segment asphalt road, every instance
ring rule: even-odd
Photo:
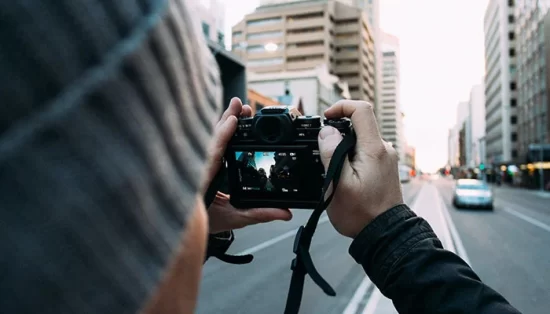
[[[484,282],[505,296],[510,302],[524,314],[542,314],[549,313],[550,301],[550,198],[541,196],[529,191],[509,188],[493,188],[495,199],[495,207],[493,211],[455,209],[451,204],[453,181],[442,179],[434,182],[444,200],[461,239],[472,266]]]
[[[254,251],[255,261],[246,265],[229,265],[214,259],[208,261],[204,269],[199,303],[197,313],[204,314],[228,313],[233,314],[244,313],[283,314],[291,274],[290,263],[293,257],[292,246],[296,229],[307,221],[310,212],[305,210],[294,210],[294,219],[289,222],[278,222],[250,227],[236,231],[236,239],[231,248],[229,253],[235,254],[250,250]],[[308,278],[306,282],[300,313],[336,313],[341,314],[348,304],[354,293],[365,276],[361,267],[354,262],[347,252],[351,241],[338,234],[326,219],[318,227],[311,249],[312,257],[319,271],[337,292],[337,297],[328,297]],[[410,204],[421,187],[421,181],[414,181],[403,185],[405,201]]]

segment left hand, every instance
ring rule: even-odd
[[[241,210],[235,208],[229,203],[230,196],[219,191],[215,199],[208,209],[210,232],[212,234],[230,230],[242,228],[249,225],[280,220],[289,221],[292,217],[292,213],[287,209],[265,208],[260,208]],[[224,155],[226,147],[237,128],[238,117],[248,117],[252,115],[252,111],[251,107],[247,105],[243,105],[239,98],[232,98],[227,110],[223,114],[221,120],[217,123],[214,133],[214,145],[211,151],[209,167],[206,186],[208,186],[222,166],[222,159]]]

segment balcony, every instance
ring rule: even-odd
[[[284,57],[284,51],[282,50],[278,50],[280,51],[276,51],[270,52],[271,51],[257,52],[252,52],[248,51],[247,54],[247,60],[267,59],[270,58]]]
[[[284,23],[282,19],[280,22],[271,23],[267,24],[260,24],[256,25],[256,24],[247,25],[246,30],[248,34],[255,33],[269,32],[274,31],[278,31],[284,29]]]
[[[336,37],[335,40],[335,45],[338,46],[360,45],[360,41],[358,37],[356,36],[351,36],[353,37],[340,38]]]
[[[290,43],[307,42],[323,40],[327,37],[326,33],[323,31],[319,31],[315,32],[307,32],[296,34],[288,34],[286,38],[286,41],[288,45]]]
[[[271,36],[269,37],[265,37],[253,39],[249,39],[242,42],[246,43],[246,46],[262,46],[269,43],[281,44],[282,43],[284,38],[281,36]]]
[[[283,64],[279,64],[277,65],[266,65],[246,66],[247,71],[257,73],[274,72],[278,72],[283,71]]]
[[[350,64],[343,64],[335,65],[335,73],[337,73],[337,75],[341,73],[358,73],[360,70],[359,63],[354,63]]]
[[[358,51],[340,51],[335,53],[335,60],[357,60],[358,56]]]
[[[336,24],[334,30],[335,33],[337,34],[341,33],[358,32],[359,30],[359,23],[355,23],[353,24]]]
[[[286,65],[286,70],[301,70],[312,69],[318,66],[323,63],[324,63],[324,59],[314,59],[316,60],[303,61],[287,62]]]
[[[324,55],[327,51],[324,45],[314,45],[316,46],[302,47],[289,47],[286,49],[286,53],[287,57],[301,56],[316,55]]]
[[[290,30],[302,28],[309,28],[317,26],[323,26],[325,25],[327,20],[323,17],[320,17],[316,18],[312,18],[296,20],[288,20],[287,23],[287,27],[286,25],[287,30]]]

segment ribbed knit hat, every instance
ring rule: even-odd
[[[0,0],[0,313],[118,313],[137,313],[157,286],[169,261],[174,255],[202,180],[213,128],[220,115],[221,97],[218,68],[207,47],[189,0],[60,0],[50,1],[20,0],[14,1]]]

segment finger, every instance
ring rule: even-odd
[[[249,209],[243,212],[247,218],[258,223],[262,223],[280,220],[284,221],[288,221],[292,219],[292,213],[289,209],[267,208],[252,208],[254,209]]]
[[[370,143],[370,144],[375,143],[378,145],[382,146],[381,139],[373,107],[370,103],[362,101],[340,100],[324,112],[326,118],[341,118],[345,117],[350,118],[357,136],[357,142]]]
[[[240,116],[243,117],[251,117],[252,115],[252,108],[248,105],[243,105],[242,110]]]
[[[226,147],[229,141],[230,141],[236,130],[238,121],[236,116],[232,115],[226,118],[224,123],[219,126],[216,131],[216,135],[215,136],[216,142],[214,150],[214,155],[216,158],[220,158],[223,156]]]
[[[243,105],[241,101],[238,97],[233,97],[230,102],[229,106],[228,107],[222,115],[222,116],[216,127],[218,127],[226,122],[226,121],[229,117],[234,116],[238,117],[241,113],[242,111]]]
[[[329,126],[325,126],[319,133],[318,140],[319,148],[321,159],[326,171],[327,171],[332,157],[336,148],[342,140],[343,138],[340,132],[336,128]]]

